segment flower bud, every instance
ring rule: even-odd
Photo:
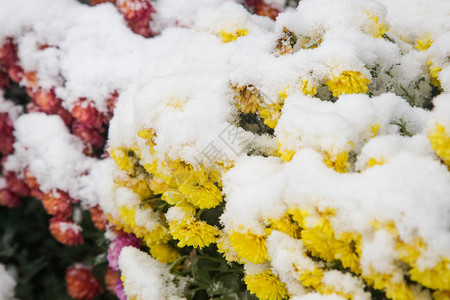
[[[141,243],[140,240],[133,235],[129,234],[125,236],[120,236],[114,239],[110,244],[108,250],[107,258],[109,263],[109,266],[114,270],[118,271],[119,269],[119,265],[118,261],[120,253],[123,247],[130,246],[137,248],[139,248]]]

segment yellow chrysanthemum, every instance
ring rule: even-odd
[[[251,85],[242,85],[244,86],[236,85],[232,85],[232,89],[233,89],[235,94],[234,99],[239,110],[240,110],[245,114],[251,113],[255,113],[262,102],[263,102],[262,97],[256,87],[250,84]]]
[[[182,109],[184,105],[187,101],[186,99],[178,97],[173,97],[172,99],[171,97],[167,103],[167,106],[171,107],[176,110],[182,110]]]
[[[224,43],[226,43],[237,40],[240,37],[245,36],[248,34],[248,30],[244,28],[243,29],[239,29],[235,31],[231,32],[225,31],[226,30],[221,30],[219,35]]]
[[[296,209],[289,208],[288,212],[289,212],[290,215],[292,215],[293,220],[297,222],[297,223],[301,228],[305,228],[306,227],[306,223],[305,219],[309,214],[308,210],[300,209],[294,208]]]
[[[123,206],[119,209],[119,213],[123,224],[123,230],[128,233],[132,232],[133,228],[137,226],[135,220],[135,213],[134,209],[127,207]]]
[[[166,264],[171,263],[178,259],[180,255],[174,248],[167,244],[161,244],[157,245],[150,245],[150,252],[151,256],[160,262]]]
[[[238,256],[236,252],[232,247],[228,237],[226,234],[222,233],[217,242],[217,244],[218,252],[223,254],[224,258],[228,261],[231,262],[235,261],[241,264],[245,262]]]
[[[264,124],[265,124],[271,128],[275,128],[281,115],[282,105],[283,104],[276,103],[272,103],[268,105],[266,106],[268,107],[262,107],[259,109],[260,115],[260,117],[264,119]]]
[[[376,289],[385,291],[386,295],[389,299],[396,300],[414,300],[413,295],[409,287],[403,280],[394,282],[393,279],[393,274],[373,274],[375,275],[366,276],[365,279]]]
[[[395,248],[398,254],[398,257],[403,261],[411,265],[414,265],[421,254],[422,253],[426,250],[426,245],[421,237],[417,238],[412,242],[410,243],[405,243],[398,238],[397,241],[396,246]]]
[[[317,94],[317,86],[313,84],[306,79],[303,79],[301,85],[300,89],[303,93],[305,95],[309,95],[313,97]]]
[[[348,152],[344,151],[341,152],[336,155],[331,155],[328,151],[324,151],[324,161],[326,165],[330,168],[332,168],[337,172],[342,173],[346,173],[348,169],[349,165],[348,158]]]
[[[157,173],[158,163],[158,162],[155,158],[151,164],[144,164],[143,167],[148,174],[153,174]]]
[[[277,219],[270,219],[269,222],[269,226],[266,230],[266,234],[269,235],[273,230],[277,230],[286,234],[296,239],[300,238],[300,228],[296,222],[292,220],[291,219],[289,215],[286,215],[281,218]]]
[[[161,200],[165,201],[169,204],[171,205],[175,205],[180,202],[186,199],[181,192],[175,189],[169,189],[162,194],[161,199]]]
[[[134,208],[122,206],[119,211],[122,221],[118,229],[122,229],[126,232],[135,234],[139,238],[143,240],[147,245],[163,243],[167,242],[169,239],[168,233],[168,229],[161,225],[157,225],[154,229],[150,231],[146,228],[142,226],[137,225],[135,218],[135,212]]]
[[[446,290],[440,291],[435,291],[432,295],[434,300],[446,300],[450,299],[450,289]]]
[[[251,232],[244,233],[238,232],[232,232],[229,236],[229,238],[231,245],[238,255],[252,263],[257,264],[265,263],[268,257],[265,237],[255,234]]]
[[[287,87],[283,89],[283,90],[278,93],[280,99],[284,102],[284,101],[288,96],[288,92],[287,92],[289,88],[289,86],[287,86]]]
[[[295,150],[284,148],[278,140],[277,142],[278,152],[281,159],[286,162],[292,160],[293,157],[295,153]]]
[[[129,173],[133,173],[134,171],[135,162],[128,154],[129,151],[127,149],[119,147],[119,148],[110,149],[109,152],[110,155],[113,159],[115,163],[121,171],[122,170],[126,171]]]
[[[356,233],[343,232],[337,240],[332,244],[335,258],[340,260],[344,268],[349,268],[353,272],[357,274],[361,273],[360,263],[361,245],[361,238],[360,234]]]
[[[442,290],[449,289],[450,285],[450,259],[443,259],[438,263],[436,264],[434,268],[427,269],[421,270],[415,265],[409,272],[411,276],[411,279],[423,285],[432,289]]]
[[[371,132],[371,137],[375,137],[377,135],[380,128],[380,125],[379,124],[376,124],[372,125],[370,130]]]
[[[368,167],[369,168],[370,168],[376,165],[382,165],[386,162],[385,161],[383,158],[379,160],[375,158],[371,158],[367,161]]]
[[[208,182],[202,185],[192,185],[188,183],[184,183],[179,187],[179,191],[181,192],[188,202],[197,207],[203,209],[207,209],[215,207],[222,201],[222,193],[212,182]]]
[[[343,71],[342,73],[329,79],[325,82],[329,89],[333,94],[334,97],[337,97],[342,94],[353,94],[366,93],[369,91],[368,86],[371,80],[363,76],[361,72],[351,71]]]
[[[148,245],[152,245],[157,244],[166,243],[169,241],[170,237],[168,233],[168,231],[169,231],[167,227],[160,224],[158,225],[157,225],[155,229],[149,231],[142,227],[138,227],[136,231],[135,230],[135,235],[142,238],[143,241]],[[140,232],[140,229],[142,229],[142,232]]]
[[[380,37],[384,34],[389,30],[389,27],[387,25],[380,22],[378,17],[370,14],[371,13],[366,12],[367,16],[368,15],[371,22],[370,27],[370,33],[375,37]]]
[[[302,230],[301,235],[301,239],[303,242],[306,249],[311,252],[313,256],[319,257],[329,262],[334,259],[334,250],[333,243],[337,242],[334,236],[334,232],[330,225],[329,221],[323,218],[316,226],[311,228],[307,228]]]
[[[178,247],[191,246],[202,249],[204,247],[216,242],[219,233],[218,229],[210,225],[203,221],[198,221],[193,217],[187,217],[181,220],[174,220],[169,223],[170,232],[174,239],[179,240]]]
[[[162,194],[167,191],[169,187],[165,179],[161,177],[157,176],[152,176],[154,177],[150,180],[149,181],[149,185],[152,191],[156,194]]]
[[[145,140],[146,140],[146,145],[148,145],[150,150],[150,152],[153,156],[155,153],[155,152],[154,148],[156,144],[154,143],[154,139],[156,136],[156,134],[154,130],[152,129],[143,129],[139,131],[138,130],[137,136]]]
[[[419,51],[424,51],[431,47],[432,43],[434,42],[432,38],[431,40],[431,35],[429,34],[427,34],[424,38],[418,39],[416,42],[415,48]]]
[[[142,178],[136,178],[136,180],[132,180],[131,183],[131,187],[134,193],[138,194],[142,200],[150,198],[153,194],[146,180]]]
[[[434,131],[430,134],[428,136],[432,148],[436,153],[444,162],[446,165],[450,166],[450,132],[447,132],[446,128],[442,124],[436,123]]]
[[[322,38],[321,35],[317,34],[313,36],[307,36],[303,35],[299,36],[297,44],[301,49],[314,49],[318,47],[322,42]]]
[[[261,273],[250,275],[245,274],[244,280],[247,285],[247,289],[253,294],[261,300],[280,300],[288,298],[289,296],[286,286],[272,271],[268,270]]]
[[[432,61],[428,60],[427,63],[430,75],[430,83],[434,86],[438,88],[442,87],[439,79],[439,74],[442,70],[442,68],[438,66],[435,65]]]
[[[322,284],[321,280],[322,280],[323,275],[323,271],[322,270],[318,268],[314,268],[314,269],[310,271],[308,270],[302,271],[300,276],[298,280],[299,280],[304,287],[311,287],[315,289],[319,289]]]

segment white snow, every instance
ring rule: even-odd
[[[13,300],[17,298],[14,298],[15,291],[14,293],[16,282],[14,278],[8,271],[3,264],[0,264],[0,300]]]
[[[174,276],[169,272],[169,268],[170,267],[155,260],[147,254],[133,247],[124,247],[121,252],[119,258],[119,265],[122,275],[125,279],[124,286],[128,298],[137,298],[151,300],[167,299],[170,300],[177,300],[186,299],[180,295],[182,295],[182,288],[175,286],[172,282]]]

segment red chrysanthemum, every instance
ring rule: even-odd
[[[152,18],[151,14],[155,12],[154,8],[149,0],[117,0],[116,4],[120,12],[124,17],[132,31],[145,37],[150,37],[154,35],[150,27],[150,22]]]
[[[90,0],[90,4],[93,5],[97,5],[103,3],[109,2],[111,3],[115,3],[115,0]]]
[[[76,122],[74,122],[72,126],[72,133],[77,136],[81,138],[81,140],[87,144],[91,145],[98,148],[102,148],[105,142],[105,139],[99,131],[93,128],[90,128],[80,123]]]
[[[35,94],[34,95],[33,100],[42,110],[48,114],[56,114],[60,108],[61,106],[61,100],[57,98],[54,92],[55,91],[48,91],[40,89],[33,93]]]
[[[245,4],[253,8],[253,12],[258,15],[270,17],[274,21],[280,12],[277,8],[276,8],[262,0],[247,0]]]
[[[6,180],[9,189],[16,194],[21,197],[26,197],[30,195],[30,189],[26,183],[25,182],[25,181],[17,177],[17,175],[13,172],[5,172],[4,176]]]
[[[8,69],[8,74],[11,79],[12,80],[17,83],[18,83],[22,80],[23,76],[23,69],[17,64],[12,64]]]
[[[102,132],[103,126],[102,121],[103,117],[101,113],[97,110],[93,103],[85,99],[81,99],[75,103],[72,112],[73,117],[80,123],[87,127],[91,128],[95,128]]]
[[[91,215],[91,219],[93,223],[96,228],[103,231],[106,230],[106,226],[108,222],[106,217],[102,209],[97,205],[98,206],[91,207],[89,210]]]
[[[61,218],[65,219],[71,217],[73,212],[71,204],[70,198],[67,193],[60,191],[55,191],[53,192],[45,193],[42,199],[42,203],[44,207],[48,214]]]
[[[13,126],[12,121],[7,113],[0,113],[0,154],[7,155],[11,154],[14,150],[13,146],[14,142],[13,130],[14,130]]]
[[[12,39],[8,39],[4,44],[0,46],[0,66],[7,68],[14,64],[18,61],[17,50],[17,46],[13,41]]]
[[[81,234],[82,228],[78,225],[71,221],[62,219],[58,217],[54,217],[50,219],[50,224],[49,228],[50,232],[55,238],[58,241],[63,244],[72,246],[80,244],[85,242]]]
[[[5,206],[10,208],[14,208],[18,207],[22,205],[22,202],[20,198],[14,193],[13,192],[6,188],[2,188],[1,190],[0,188],[0,204],[1,206]]]
[[[105,273],[105,282],[107,290],[113,294],[115,294],[114,290],[117,282],[120,278],[120,273],[108,267],[107,271]]]
[[[66,270],[66,283],[68,294],[73,298],[79,300],[91,300],[95,298],[99,294],[103,293],[103,289],[100,282],[97,278],[92,271],[92,267],[77,264],[70,267]]]

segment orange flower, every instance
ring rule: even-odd
[[[43,194],[42,203],[44,207],[48,214],[58,217],[63,218],[67,218],[71,217],[73,212],[71,204],[70,198],[67,193],[60,191],[54,191],[56,192],[51,192]]]
[[[71,221],[62,219],[58,217],[54,217],[50,219],[50,224],[49,228],[50,232],[55,238],[58,241],[63,244],[72,246],[84,243],[83,237],[81,234],[82,228],[78,225]]]
[[[70,267],[66,270],[66,283],[68,294],[73,298],[79,300],[91,300],[95,298],[99,294],[103,293],[103,289],[99,280],[95,276],[92,271],[92,267],[77,264]]]
[[[117,282],[120,278],[120,273],[108,267],[108,268],[105,273],[105,277],[104,279],[106,286],[107,289],[110,293],[115,294],[114,289],[117,283]]]
[[[72,114],[75,119],[80,123],[87,127],[99,129],[99,131],[103,131],[102,122],[103,117],[101,113],[97,110],[92,101],[87,101],[84,97],[75,103],[72,109]]]
[[[98,206],[91,207],[89,210],[91,215],[91,219],[95,227],[100,230],[104,231],[108,222],[106,217],[104,214],[103,210],[97,205]]]

